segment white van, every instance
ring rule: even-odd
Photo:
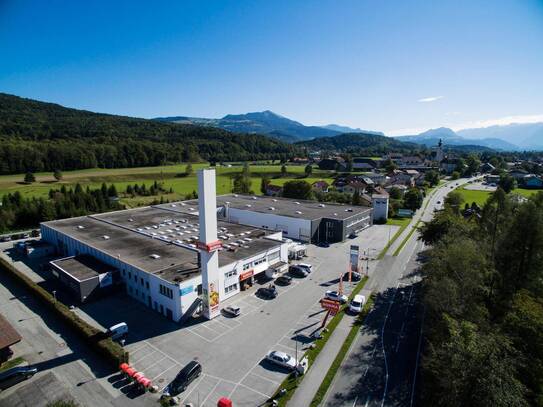
[[[362,295],[356,295],[349,305],[349,308],[350,312],[355,313],[357,314],[361,312],[364,305],[366,301],[365,297]]]
[[[122,322],[110,327],[107,331],[107,333],[111,338],[112,340],[116,340],[121,338],[127,335],[128,333],[128,327],[126,323]]]

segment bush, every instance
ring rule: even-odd
[[[56,313],[58,317],[70,326],[75,332],[86,340],[89,345],[104,356],[114,367],[118,367],[121,362],[128,362],[129,355],[120,345],[114,342],[109,338],[104,337],[104,333],[90,325],[79,317],[66,306],[60,302],[56,301],[50,293],[16,269],[4,259],[0,258],[0,269],[9,273],[20,283],[27,287],[34,295],[40,301]]]

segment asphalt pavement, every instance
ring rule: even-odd
[[[421,279],[418,273],[417,255],[425,246],[418,240],[419,234],[414,232],[398,256],[391,256],[392,250],[379,262],[367,285],[376,295],[373,309],[366,318],[358,336],[345,358],[322,404],[328,407],[347,406],[351,407],[364,406],[416,406],[416,383],[422,331],[423,310],[419,301]],[[414,226],[418,220],[427,221],[433,217],[434,210],[442,206],[436,202],[442,202],[448,193],[469,180],[459,180],[442,185],[424,202],[423,207],[416,215],[412,222]],[[404,233],[398,240],[398,245],[409,232],[407,227]]]

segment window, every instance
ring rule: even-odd
[[[268,256],[268,262],[270,262],[279,258],[280,256],[280,252],[278,251],[271,253]]]
[[[140,280],[142,287],[144,285],[144,281],[142,277]]]
[[[266,261],[266,258],[264,257],[259,259],[258,259],[253,262],[254,267],[255,266],[263,263]]]
[[[132,276],[130,271],[128,274],[129,279],[131,279]]]
[[[164,286],[161,284],[159,287],[159,293],[171,299],[173,298],[173,290],[169,288]]]
[[[249,269],[251,267],[251,263],[246,263],[248,264],[243,265],[243,269],[244,271]]]
[[[138,279],[137,275],[134,275],[134,279],[137,284]]]
[[[146,288],[149,289],[149,282],[146,282]]]
[[[237,275],[237,271],[235,270],[225,273],[225,278],[229,278]]]
[[[136,296],[139,296],[139,291],[137,288],[135,291]]]
[[[236,291],[238,289],[238,285],[236,282],[235,284],[225,287],[225,294],[230,293],[228,292]]]

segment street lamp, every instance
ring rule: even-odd
[[[55,303],[57,301],[56,294],[56,290],[53,290],[52,292],[54,299]]]

